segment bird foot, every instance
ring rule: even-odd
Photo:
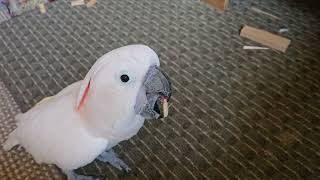
[[[112,149],[109,150],[100,154],[97,159],[103,162],[106,162],[110,164],[116,168],[120,170],[126,170],[124,171],[129,172],[131,170],[127,164],[122,161]]]
[[[98,180],[102,178],[98,178],[90,176],[79,175],[77,174],[73,171],[68,171],[64,173],[67,175],[67,180]]]

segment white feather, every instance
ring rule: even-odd
[[[18,144],[22,145],[34,158],[39,163],[55,164],[65,171],[75,169],[85,165],[91,162],[100,154],[105,150],[111,148],[119,142],[128,139],[137,133],[143,124],[144,118],[134,112],[134,104],[145,74],[150,66],[155,64],[159,65],[159,60],[154,51],[147,47],[142,45],[131,45],[114,50],[101,57],[93,66],[88,73],[85,79],[70,85],[54,96],[41,102],[25,113],[17,116],[17,127],[10,135],[4,146],[7,150]],[[80,102],[79,98],[83,97],[88,82],[90,82],[90,89],[85,101],[84,105],[77,109]],[[130,74],[131,79],[130,83],[124,84],[120,81],[119,77],[123,73]]]

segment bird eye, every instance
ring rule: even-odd
[[[123,75],[122,74],[120,78],[122,82],[128,82],[130,79],[128,75],[124,74]]]

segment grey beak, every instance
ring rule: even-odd
[[[144,82],[144,85],[146,89],[146,92],[147,94],[158,93],[163,96],[170,97],[171,95],[171,84],[169,79],[165,72],[161,70],[158,66],[152,66],[148,71],[146,75],[146,78]]]
[[[140,92],[137,98],[137,102],[135,108],[136,111],[141,115],[147,119],[157,119],[162,117],[161,107],[161,103],[162,105],[164,99],[168,100],[169,102],[171,95],[171,84],[169,78],[165,72],[161,70],[158,66],[151,66],[146,74],[144,82]]]

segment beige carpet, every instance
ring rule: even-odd
[[[46,179],[44,180],[53,179],[62,179],[62,176],[56,168],[51,166],[43,165],[39,165],[33,160],[31,156],[24,151],[23,148],[16,148],[9,153],[4,151],[1,145],[0,150],[0,180],[20,180],[18,179],[26,180],[35,180]],[[8,135],[15,127],[14,116],[20,112],[20,110],[9,92],[5,87],[3,83],[0,80],[0,145],[6,140]]]
[[[0,24],[0,77],[23,112],[26,111],[43,98],[54,94],[73,82],[82,79],[95,60],[108,51],[127,44],[143,43],[153,48],[159,56],[163,68],[171,78],[173,93],[169,117],[164,120],[146,122],[137,135],[128,141],[124,141],[114,148],[118,154],[133,170],[128,174],[109,166],[96,161],[83,168],[79,169],[79,173],[87,175],[106,175],[108,179],[263,179],[320,179],[320,100],[320,10],[305,0],[240,0],[231,0],[227,11],[221,13],[196,0],[98,0],[96,7],[77,6],[73,8],[68,0],[59,0],[50,5],[46,14],[40,14],[38,9]],[[242,50],[243,45],[260,45],[239,36],[239,30],[244,24],[267,30],[293,40],[286,53],[270,50]],[[38,167],[32,169],[33,165],[24,165],[29,161],[15,151],[10,155],[15,157],[0,168],[9,168],[2,175],[9,176],[12,171],[29,171],[38,179],[36,172],[45,175],[45,171]],[[255,7],[280,18],[275,20],[263,14],[252,11],[251,7]],[[281,34],[277,31],[281,28],[288,28],[289,32]],[[2,127],[7,131],[14,127],[12,123]],[[16,111],[10,110],[9,115]],[[0,137],[1,141],[6,138]]]

